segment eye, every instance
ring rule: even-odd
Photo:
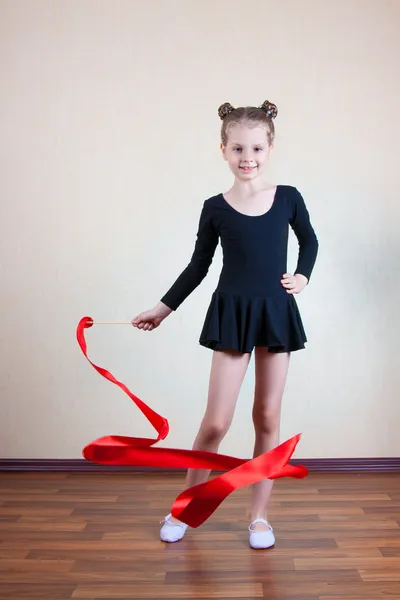
[[[241,152],[241,148],[235,148],[234,151],[237,152]]]
[[[256,152],[260,152],[264,149],[261,147],[257,147],[255,148]]]

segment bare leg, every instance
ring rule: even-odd
[[[255,443],[253,457],[257,456],[276,447],[279,443],[280,429],[281,407],[282,398],[286,382],[290,357],[289,353],[270,353],[267,348],[257,347],[255,351],[255,364],[256,380],[253,410],[253,420],[255,431]],[[267,508],[273,485],[273,480],[266,479],[252,486],[251,522],[258,517],[267,520]],[[265,529],[264,524],[256,524],[253,530],[260,530]]]
[[[232,351],[214,351],[210,375],[207,407],[198,433],[194,442],[193,449],[212,452],[217,452],[221,442],[228,431],[232,421],[238,397],[251,356],[250,352],[244,354]],[[188,469],[186,481],[186,488],[194,486],[207,480],[211,471],[202,469]]]

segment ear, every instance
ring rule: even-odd
[[[225,161],[227,160],[225,152],[225,147],[221,142],[220,146],[220,150],[221,148],[222,155]]]

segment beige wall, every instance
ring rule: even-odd
[[[1,396],[0,457],[77,458],[86,442],[109,433],[152,437],[152,429],[124,393],[101,378],[83,358],[75,340],[76,323],[85,315],[104,320],[127,320],[155,303],[189,262],[203,199],[229,187],[231,178],[219,154],[217,106],[226,100],[236,105],[260,103],[267,98],[279,105],[276,148],[271,167],[271,180],[298,186],[306,198],[320,242],[320,254],[311,285],[298,300],[309,338],[308,350],[293,355],[283,412],[282,439],[303,431],[296,457],[355,457],[399,455],[400,392],[399,361],[399,192],[400,86],[398,77],[400,8],[399,0],[204,0],[130,0],[0,0],[1,122]],[[204,410],[212,352],[198,346],[198,336],[221,265],[220,247],[207,279],[159,329],[149,335],[126,326],[92,328],[87,335],[92,360],[109,369],[147,403],[170,420],[171,434],[162,445],[190,448]],[[253,362],[241,393],[235,421],[220,451],[244,457],[251,456],[253,437],[251,418]],[[292,236],[289,267],[294,267],[297,249]]]

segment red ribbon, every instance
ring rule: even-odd
[[[152,447],[159,441],[167,437],[169,430],[168,420],[157,413],[135,395],[108,371],[94,364],[88,357],[84,330],[94,325],[91,317],[82,317],[77,328],[77,340],[84,355],[93,367],[104,377],[121,388],[133,401],[154,427],[159,435],[154,439],[110,435],[100,438],[86,445],[82,453],[85,459],[95,463],[111,465],[142,466],[173,468],[192,468],[225,471],[222,475],[185,490],[176,498],[171,511],[172,515],[192,527],[198,527],[209,517],[230,493],[242,487],[256,483],[266,478],[275,479],[288,476],[298,478],[306,477],[309,471],[303,466],[296,466],[288,464],[300,438],[299,434],[293,437],[272,450],[250,460],[241,459],[221,454],[203,451]]]

